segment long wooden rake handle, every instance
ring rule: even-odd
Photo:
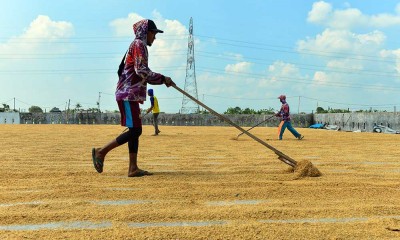
[[[217,116],[217,117],[233,126],[239,130],[253,139],[271,150],[277,155],[278,155],[278,159],[287,164],[293,167],[297,167],[297,163],[295,160],[288,156],[284,154],[280,151],[263,141],[257,137],[250,133],[233,122],[228,118],[221,115],[198,100],[177,86],[176,85],[172,85],[174,88],[191,99],[193,101],[199,105],[203,107],[213,114]]]
[[[273,117],[275,116],[272,116],[266,119],[254,126],[244,131],[246,131],[247,132],[263,123],[267,121]],[[241,133],[237,136],[237,138],[245,133],[243,132]]]

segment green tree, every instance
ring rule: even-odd
[[[10,109],[9,105],[3,103],[2,106],[3,104],[3,108],[0,108],[0,112],[9,112],[10,110]]]
[[[61,112],[61,110],[59,108],[55,107],[54,107],[49,111],[52,112]]]
[[[242,114],[256,114],[256,111],[252,109],[248,108],[245,108],[242,112]]]
[[[92,112],[99,112],[99,109],[97,108],[88,108],[87,111]]]
[[[234,108],[230,107],[223,113],[225,114],[242,114],[242,110],[241,108],[237,106],[237,107]]]
[[[38,106],[32,106],[28,109],[29,113],[43,113],[43,110]]]
[[[79,111],[82,106],[80,103],[77,103],[75,106],[75,110],[74,108],[75,111]]]
[[[256,112],[258,114],[275,114],[275,110],[272,108],[268,108],[270,109],[261,109]]]
[[[200,109],[199,114],[209,114],[209,112],[208,111],[204,109],[205,110],[201,110]]]
[[[233,107],[235,108],[230,107],[223,113],[226,114],[275,114],[275,110],[273,108],[257,110],[257,111],[253,109],[247,108],[243,109],[243,110],[239,107]]]
[[[347,109],[332,109],[332,107],[329,111],[329,113],[348,113],[351,112]]]
[[[325,110],[321,107],[317,107],[316,111],[317,115],[319,113],[326,113],[329,112]]]

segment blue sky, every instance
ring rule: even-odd
[[[70,108],[74,108],[78,102],[84,108],[95,108],[100,95],[100,107],[102,111],[117,109],[114,97],[119,62],[133,38],[132,23],[144,18],[152,18],[165,33],[158,34],[153,46],[149,48],[149,65],[152,70],[171,77],[183,90],[185,82],[189,20],[193,17],[194,29],[196,77],[199,100],[218,112],[223,112],[230,107],[250,108],[255,110],[281,107],[276,97],[286,93],[292,113],[303,112],[311,113],[318,107],[356,110],[361,109],[374,109],[392,111],[400,104],[400,1],[384,0],[332,1],[256,0],[244,2],[221,0],[177,0],[173,1],[131,0],[118,1],[68,0],[49,1],[45,0],[0,0],[0,104],[5,103],[17,109],[26,110],[33,104],[49,111],[53,106],[64,110],[70,101]],[[178,113],[182,105],[182,95],[173,88],[149,85],[154,91],[159,100],[161,111],[169,113]],[[142,107],[146,108],[151,104],[147,100]]]

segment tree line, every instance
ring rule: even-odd
[[[245,108],[243,109],[237,106],[235,107],[229,107],[223,114],[274,114],[278,111],[272,108],[256,110],[249,108]],[[321,107],[317,107],[315,112],[319,114],[322,113],[348,113],[352,112],[348,109],[335,109],[328,107],[328,110]],[[31,106],[28,110],[29,113],[42,113],[44,112],[42,108],[38,106]],[[19,112],[16,110],[10,109],[9,105],[2,103],[3,107],[0,106],[0,112]],[[83,110],[81,104],[78,103],[71,109],[68,110],[73,113]],[[388,112],[385,110],[381,111],[371,108],[367,110],[357,110],[353,112]],[[50,110],[50,112],[61,112],[60,108],[55,107]],[[208,110],[201,110],[197,113],[202,114],[209,114]],[[95,112],[100,110],[96,108],[88,109],[88,111]]]
[[[353,112],[349,110],[351,109],[335,109],[328,107],[328,108],[326,111],[325,109],[321,107],[317,107],[316,112],[317,114],[324,113],[348,113]],[[375,109],[369,108],[371,109],[363,110],[362,109],[353,111],[354,112],[387,112],[386,110],[380,111]]]

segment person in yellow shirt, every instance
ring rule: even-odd
[[[148,94],[150,97],[151,107],[147,109],[147,111],[146,113],[152,112],[153,114],[153,123],[155,130],[155,134],[152,135],[155,136],[156,136],[161,132],[158,127],[158,118],[160,111],[158,101],[156,97],[155,95],[154,97],[154,93],[153,89],[148,89]]]

